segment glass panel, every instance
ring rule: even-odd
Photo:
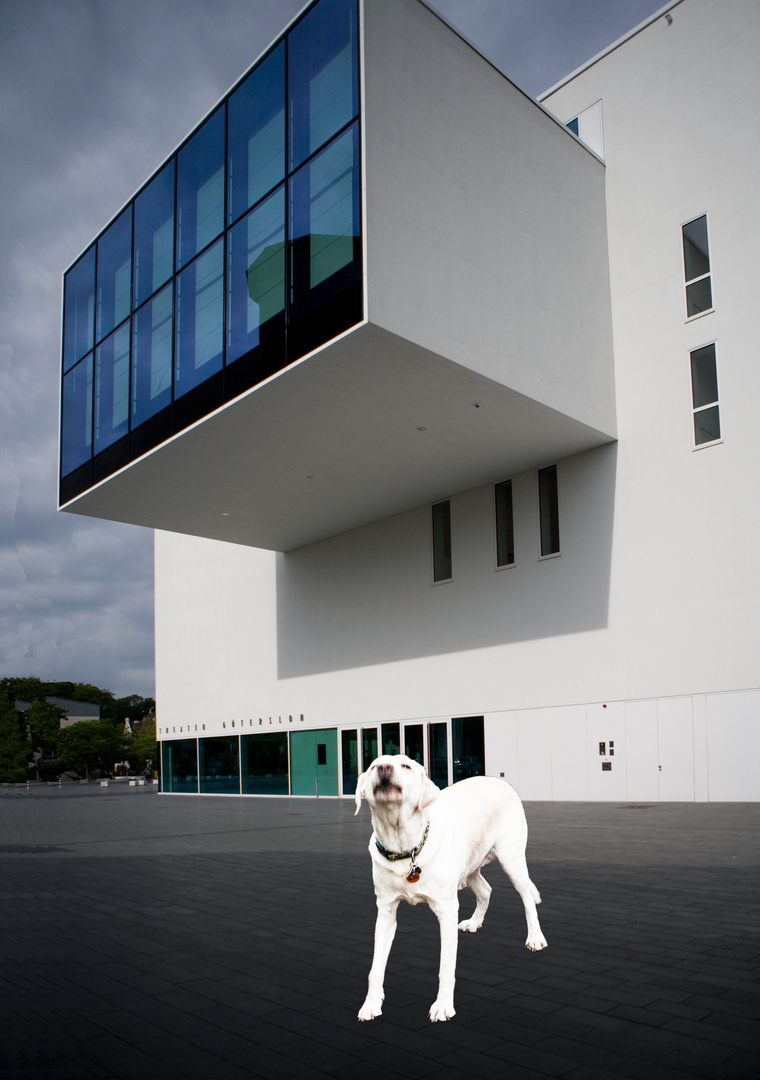
[[[95,421],[94,452],[97,454],[128,433],[129,413],[129,387],[130,323],[126,322],[96,349],[95,380]]]
[[[435,504],[432,508],[433,549],[433,580],[437,582],[451,579],[452,573],[451,531],[450,514],[450,501]]]
[[[290,191],[291,207],[290,239],[292,243],[291,296],[298,314],[347,286],[359,272],[358,255],[358,241],[360,234],[359,195],[358,128],[355,124],[351,129],[337,139],[292,178]],[[312,297],[311,292],[331,280],[331,284]]]
[[[61,447],[61,475],[65,476],[89,460],[92,453],[93,370],[93,354],[90,354],[64,376],[62,392]]]
[[[355,794],[358,772],[358,742],[356,730],[343,731],[341,735],[342,763],[342,790],[344,795]]]
[[[558,498],[557,469],[555,465],[538,471],[540,523],[540,548],[542,556],[558,553],[560,549],[558,511]]]
[[[285,299],[285,197],[284,187],[266,200],[228,233],[228,333],[227,364],[231,363],[248,352],[284,326]]]
[[[325,730],[292,732],[290,738],[291,770],[291,791],[292,795],[323,796],[338,796],[337,732],[334,728]],[[318,764],[319,747],[324,747],[325,764]]]
[[[714,406],[694,413],[695,441],[695,445],[699,445],[717,440],[721,437],[719,414],[719,406]]]
[[[233,222],[284,179],[285,169],[285,45],[281,43],[246,79],[230,98],[228,106],[228,161],[229,177],[228,198],[229,202],[228,223]]]
[[[136,427],[171,403],[172,376],[172,315],[173,287],[169,285],[136,313],[133,320],[132,369],[132,426]]]
[[[82,357],[94,347],[95,288],[95,246],[93,246],[66,275],[64,290],[64,318],[63,371],[67,371]]]
[[[448,762],[447,729],[446,723],[429,724],[428,730],[429,744],[429,777],[440,789],[448,786]]]
[[[365,771],[378,755],[378,737],[376,728],[362,729],[362,769]]]
[[[238,736],[224,736],[212,738],[203,738],[199,740],[199,776],[201,793],[216,794],[239,794],[240,786],[238,755]]]
[[[129,315],[131,308],[131,294],[132,210],[130,206],[108,229],[99,240],[97,246],[97,340],[101,340]]]
[[[404,752],[408,757],[421,764],[424,765],[424,739],[423,735],[424,731],[422,723],[414,725],[406,725],[404,728],[404,741],[405,747]]]
[[[565,126],[577,136],[579,135],[579,121],[578,116],[567,123]]]
[[[288,61],[291,128],[290,137],[290,168],[294,169],[358,114],[358,61],[356,0],[321,0],[305,18],[295,26],[288,38]]]
[[[495,486],[496,539],[497,543],[497,566],[501,567],[511,565],[515,563],[512,488],[512,481],[505,481]]]
[[[287,733],[274,732],[257,735],[246,735],[241,738],[242,765],[241,770],[242,790],[243,794],[273,795],[289,795]]]
[[[177,168],[177,267],[182,267],[221,233],[224,223],[224,165],[225,113],[223,105],[203,125],[179,153]]]
[[[172,793],[198,793],[197,745],[195,739],[165,741],[161,743],[162,777],[162,791]]]
[[[452,724],[453,779],[455,783],[468,777],[485,775],[484,734],[484,717],[476,717],[454,718]]]
[[[171,278],[174,264],[174,204],[175,164],[173,159],[148,185],[135,202],[134,273],[134,306],[138,307]]]
[[[699,408],[718,400],[718,394],[715,346],[712,344],[691,353],[691,365],[693,400],[693,408]]]
[[[221,369],[223,344],[223,243],[221,239],[216,245],[193,262],[177,279],[177,306],[176,327],[177,348],[175,362],[175,398],[180,397]]]
[[[709,276],[698,281],[686,286],[687,306],[687,318],[711,309],[713,305],[711,291],[711,280]]]
[[[382,742],[382,754],[397,755],[400,753],[400,723],[381,724]]]
[[[710,268],[708,243],[707,222],[705,215],[683,226],[683,237],[685,276],[687,282],[709,272]]]

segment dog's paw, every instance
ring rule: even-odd
[[[429,1018],[431,1022],[446,1021],[452,1018],[456,1014],[452,1000],[445,1000],[439,998],[432,1005],[429,1012]]]
[[[528,950],[533,951],[540,951],[548,947],[548,944],[546,940],[542,935],[534,936],[533,937],[529,936],[525,943]]]
[[[482,920],[477,920],[473,917],[468,920],[465,920],[459,923],[457,930],[468,933],[475,933],[482,927]]]
[[[378,1000],[372,999],[368,997],[365,1001],[358,1014],[358,1020],[363,1022],[372,1020],[382,1014],[382,997]]]

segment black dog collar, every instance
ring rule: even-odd
[[[409,851],[403,852],[394,852],[390,851],[383,846],[377,838],[375,839],[376,847],[383,856],[390,861],[394,862],[403,859],[409,858],[411,862],[410,870],[406,880],[412,883],[418,881],[422,871],[420,867],[416,865],[416,858],[418,854],[423,848],[427,838],[429,830],[429,820],[420,843],[416,847]]]

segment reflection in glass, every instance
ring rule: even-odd
[[[457,782],[468,777],[485,775],[484,732],[484,717],[479,717],[452,718],[453,782]]]
[[[61,447],[61,475],[65,476],[89,460],[92,452],[93,359],[92,353],[64,375],[62,392]]]
[[[355,794],[358,775],[358,743],[356,730],[344,730],[341,734],[342,766],[342,775],[343,795]]]
[[[285,45],[281,43],[247,78],[229,99],[228,114],[228,163],[229,177],[228,198],[229,204],[228,223],[233,222],[283,180],[285,167]]]
[[[718,400],[718,394],[715,345],[712,344],[691,352],[691,364],[693,399],[694,408],[702,407]]]
[[[687,282],[710,272],[707,224],[706,216],[702,216],[683,226],[683,237],[685,276]]]
[[[240,785],[238,755],[238,736],[223,736],[199,739],[199,793],[218,794],[240,794]]]
[[[171,404],[172,372],[172,286],[169,285],[134,315],[133,324],[132,424],[134,428]]]
[[[696,446],[721,439],[719,412],[718,405],[697,411],[694,415],[695,441]]]
[[[365,771],[378,755],[378,737],[376,728],[366,728],[362,730],[362,767]]]
[[[687,304],[687,316],[690,317],[712,308],[711,280],[709,276],[686,286]]]
[[[63,371],[67,371],[83,356],[92,349],[94,341],[95,285],[95,248],[94,244],[72,269],[66,274],[64,292],[64,318]]]
[[[284,326],[285,298],[285,263],[284,188],[280,188],[228,233],[228,333],[227,364],[231,363],[258,345],[264,339]]]
[[[129,366],[130,344],[129,322],[126,322],[96,349],[95,378],[95,423],[94,452],[97,454],[128,433],[129,419]]]
[[[221,233],[224,225],[224,167],[225,111],[222,105],[200,128],[179,153],[177,161],[177,267],[182,267]]]
[[[97,246],[97,340],[101,340],[107,335],[129,315],[131,307],[132,239],[132,209],[130,205],[99,239]]]
[[[404,729],[404,753],[413,760],[424,765],[424,749],[423,724],[416,724],[414,725],[406,725]]]
[[[448,764],[447,727],[446,723],[430,723],[428,728],[429,744],[429,772],[430,778],[440,789],[448,786]]]
[[[355,0],[322,0],[291,32],[289,39],[288,71],[291,126],[290,135],[290,168],[295,169],[358,114],[358,81],[357,8]]]
[[[177,279],[176,351],[175,364],[175,398],[183,395],[221,369],[222,365],[223,335],[223,244],[221,239],[217,244],[194,261]]]
[[[161,743],[162,779],[162,791],[176,793],[198,793],[198,783],[197,746],[195,739],[165,741]]]
[[[400,727],[399,723],[381,724],[382,742],[382,754],[397,755],[400,753]]]
[[[288,760],[287,733],[274,732],[257,735],[245,735],[241,737],[241,781],[243,794],[274,795],[285,795],[289,794],[288,783]]]
[[[170,279],[173,271],[174,259],[174,186],[175,166],[173,158],[142,192],[135,202],[134,269],[134,306],[138,307]]]

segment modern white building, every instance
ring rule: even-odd
[[[318,0],[302,13],[65,275],[61,507],[68,511],[155,527],[158,726],[165,792],[351,796],[358,772],[379,752],[402,750],[424,763],[439,786],[476,772],[506,777],[526,800],[757,800],[760,796],[760,567],[751,552],[759,516],[760,434],[753,403],[760,395],[756,324],[760,5],[753,0],[677,0],[534,102],[421,0]]]

